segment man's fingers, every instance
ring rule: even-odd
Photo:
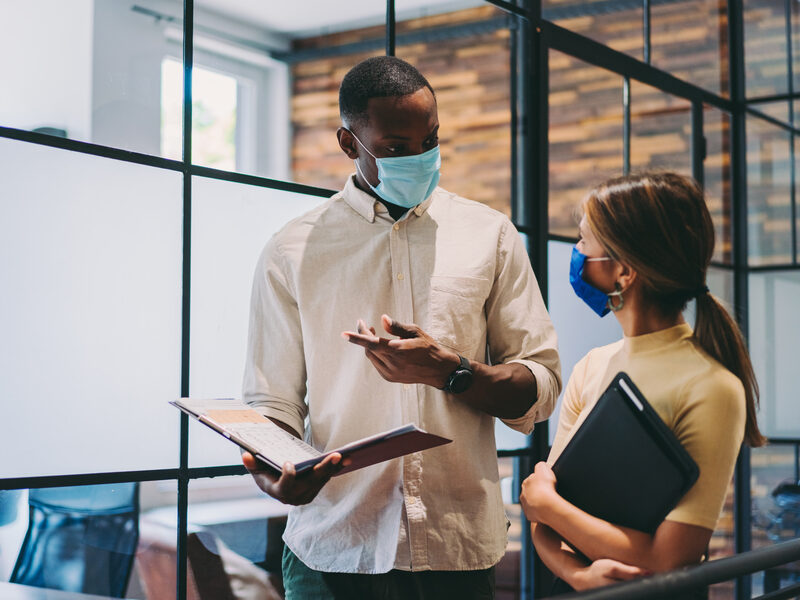
[[[384,329],[389,333],[398,337],[407,339],[410,338],[414,338],[419,336],[419,328],[414,324],[404,324],[396,321],[384,313],[381,318]]]

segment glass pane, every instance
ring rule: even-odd
[[[797,484],[799,479],[798,448],[793,444],[775,445],[754,449],[751,453],[751,465],[752,475],[751,486],[752,508],[752,548],[762,547],[797,538],[800,534],[800,497],[797,492]],[[796,581],[797,564],[793,563],[764,571],[753,576],[753,597],[776,590]]]
[[[800,272],[786,271],[780,272],[750,274],[749,280],[749,341],[750,353],[761,392],[761,407],[759,415],[759,423],[763,433],[769,437],[800,437],[800,406],[797,402],[797,391],[800,387],[800,372],[797,368],[797,342],[800,338],[800,317],[797,310],[797,299],[800,295]]]
[[[14,579],[19,588],[8,589],[1,583],[4,598],[27,596],[51,597],[42,588],[61,590],[57,597],[116,598],[144,598],[134,564],[139,544],[139,483],[115,483],[107,484],[6,491],[0,491],[0,544],[4,552],[0,556],[0,581],[6,582],[14,572]],[[74,596],[65,592],[77,592]]]
[[[773,0],[743,0],[744,42],[746,94],[748,98],[786,93],[788,89],[788,59],[786,35],[785,5],[783,1]]]
[[[511,125],[510,38],[507,19],[504,12],[492,6],[454,10],[452,4],[447,5],[449,12],[441,13],[435,7],[413,10],[416,0],[400,0],[396,3],[397,13],[408,17],[398,23],[399,40],[396,55],[416,66],[430,82],[436,93],[440,125],[440,144],[442,156],[441,186],[464,197],[484,203],[510,216],[511,196]],[[462,34],[443,37],[437,34],[443,27],[465,26]],[[468,24],[481,29],[469,29]],[[467,6],[475,3],[461,2]]]
[[[748,115],[746,124],[747,130],[748,235],[749,261],[751,265],[783,264],[792,262],[791,180],[790,134],[783,129],[756,117]]]
[[[751,108],[777,120],[790,125],[790,115],[789,113],[790,105],[788,101],[756,103],[750,105]]]
[[[726,96],[729,92],[727,66],[727,2],[719,0],[682,0],[674,2],[651,4],[651,64],[676,76],[715,93]]]
[[[4,387],[4,423],[13,423],[0,438],[0,455],[16,459],[4,463],[1,477],[173,468],[177,461],[178,413],[166,403],[180,393],[180,358],[182,239],[182,177],[177,173],[4,139],[0,141],[0,158],[5,174],[0,181],[0,257],[0,329],[3,333],[0,378]],[[145,432],[149,443],[140,443]]]
[[[379,2],[355,4],[310,0],[283,4],[278,11],[270,3],[228,2],[221,0],[201,0],[196,3],[194,42],[193,109],[193,160],[195,164],[255,174],[282,180],[291,180],[331,189],[340,189],[353,168],[338,146],[335,131],[341,125],[338,110],[338,89],[342,78],[349,68],[366,57],[385,54],[385,5]]]
[[[572,0],[543,0],[542,5],[544,18],[560,26],[590,38],[611,48],[630,55],[643,61],[643,10],[641,2],[609,2],[605,0],[590,0],[576,3]]]
[[[594,67],[552,49],[549,56],[550,83],[549,102],[549,225],[551,234],[577,237],[576,213],[583,197],[590,188],[608,178],[622,174],[623,137],[622,78],[606,70]]]
[[[651,169],[667,169],[691,176],[691,106],[689,102],[636,81],[631,81],[630,92],[631,120],[630,161],[632,171]]]
[[[139,6],[112,0],[61,2],[50,0],[34,0],[5,7],[4,20],[7,26],[0,42],[0,76],[6,91],[0,97],[0,125],[29,130],[156,155],[161,154],[162,84],[161,63],[169,55],[181,56],[182,31],[168,20],[179,18],[183,9],[180,2],[164,2],[163,13],[154,13]],[[169,81],[172,89],[163,91],[181,95],[182,79]],[[180,105],[169,107],[167,118],[180,121]]]
[[[621,339],[622,333],[618,321],[610,313],[601,319],[581,300],[576,296],[569,282],[569,269],[572,244],[552,241],[548,243],[548,282],[549,298],[548,303],[550,315],[559,337],[559,350],[564,388],[575,364],[591,349],[611,343]],[[550,419],[550,440],[551,444],[557,430],[560,399],[559,403]]]
[[[282,579],[280,575],[280,559],[283,543],[280,538],[289,507],[267,496],[257,488],[250,475],[194,479],[189,483],[188,528],[187,550],[189,598],[282,598]],[[156,482],[155,484],[143,483],[140,551],[138,555],[138,574],[148,600],[174,598],[176,564],[177,496],[175,482]]]
[[[499,475],[501,479],[501,488],[506,515],[510,523],[508,531],[508,543],[504,555],[496,566],[495,573],[496,596],[498,600],[516,598],[520,598],[520,574],[523,527],[523,521],[527,523],[519,504],[511,503],[514,462],[514,458],[500,458],[498,462]]]
[[[716,240],[713,260],[730,264],[732,260],[732,238],[730,160],[731,142],[730,115],[707,105],[704,107],[703,126],[706,143],[706,157],[704,163],[704,187],[708,207],[714,223]]]
[[[198,177],[193,178],[192,284],[190,394],[195,397],[240,397],[246,348],[250,295],[256,261],[269,238],[288,221],[306,212],[324,200],[323,198]],[[190,426],[190,466],[202,466],[240,463],[238,448],[192,419]]]

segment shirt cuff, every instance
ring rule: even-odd
[[[531,407],[522,416],[511,419],[500,419],[507,425],[513,429],[527,435],[533,431],[535,423],[548,419],[555,407],[559,391],[559,387],[555,377],[549,369],[537,362],[523,359],[512,359],[505,364],[518,363],[528,368],[534,376],[537,386],[537,397]]]

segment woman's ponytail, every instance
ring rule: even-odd
[[[756,418],[759,395],[758,387],[743,337],[735,321],[717,299],[708,292],[705,282],[714,247],[715,229],[700,186],[693,180],[677,173],[652,172],[624,176],[609,181],[591,191],[584,202],[584,212],[592,231],[609,255],[631,266],[641,281],[643,293],[665,315],[679,315],[690,299],[697,298],[695,338],[705,351],[741,380],[744,388],[746,403],[745,441],[751,447],[762,446],[767,441],[759,430]]]
[[[758,428],[756,416],[759,399],[759,389],[743,337],[737,324],[727,311],[712,294],[706,292],[699,295],[696,300],[696,320],[694,328],[694,336],[704,350],[740,379],[744,387],[746,402],[746,420],[744,440],[751,447],[763,446],[767,441]]]

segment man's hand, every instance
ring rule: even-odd
[[[298,479],[293,465],[288,462],[284,465],[279,478],[272,472],[261,467],[259,462],[250,452],[242,452],[242,463],[251,474],[259,488],[271,496],[286,504],[297,505],[307,504],[312,501],[331,477],[343,468],[342,455],[335,452],[313,467],[311,473],[304,473]]]
[[[359,318],[356,332],[347,331],[342,334],[349,342],[364,347],[366,355],[383,378],[389,381],[399,383],[421,383],[442,389],[450,375],[461,363],[457,354],[440,346],[426,333],[414,324],[401,324],[384,314],[381,319],[384,330],[400,339],[389,339],[377,336],[374,328],[369,327]]]
[[[524,480],[520,496],[520,503],[524,513],[529,521],[545,524],[544,513],[550,503],[558,500],[559,496],[555,489],[556,477],[549,465],[545,462],[540,462],[535,466],[534,473]]]
[[[618,561],[603,558],[596,560],[584,568],[574,573],[568,583],[577,591],[581,591],[601,587],[649,575],[650,572],[635,566],[628,565]]]

